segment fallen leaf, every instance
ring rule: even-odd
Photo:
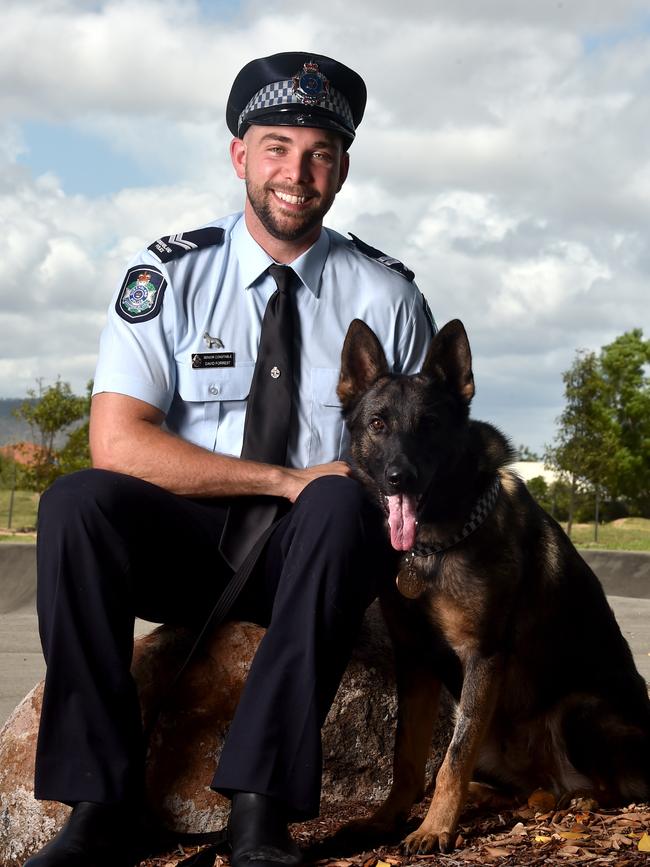
[[[481,862],[484,860],[484,856],[480,853],[465,849],[466,850],[461,850],[454,853],[455,858],[460,860],[464,862]],[[419,859],[423,856],[418,856]],[[424,856],[425,858],[428,856]]]
[[[517,811],[517,816],[525,820],[534,818],[538,811],[529,807],[524,808],[519,808]]]
[[[511,835],[520,836],[525,836],[527,832],[522,822],[518,822],[511,830]]]
[[[509,856],[511,854],[511,850],[506,848],[501,847],[497,847],[487,846],[484,851],[488,856],[492,858]]]
[[[644,852],[650,852],[650,836],[648,833],[644,833],[638,843],[638,850]]]
[[[610,838],[610,842],[617,848],[621,845],[628,846],[633,845],[635,841],[631,837],[623,834],[617,833]]]
[[[581,851],[580,847],[573,845],[566,845],[558,850],[558,854],[564,857],[573,856],[579,854]]]
[[[528,797],[528,807],[537,811],[546,813],[554,809],[556,805],[556,799],[552,792],[542,789],[537,789]]]
[[[534,837],[534,841],[544,843],[551,842],[552,838],[551,836],[543,835],[537,835]]]
[[[589,834],[578,832],[580,831],[568,831],[561,830],[554,832],[559,836],[564,839],[569,840],[584,840],[589,838]]]
[[[391,867],[388,862],[382,860],[378,860],[376,866],[377,867]]]

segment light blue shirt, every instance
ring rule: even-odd
[[[158,270],[168,282],[159,311],[145,321],[127,321],[116,312],[122,289],[114,297],[102,335],[93,393],[116,392],[143,400],[164,412],[166,429],[205,449],[239,457],[241,451],[245,414],[266,303],[277,286],[266,270],[273,261],[251,236],[240,213],[210,223],[225,230],[222,243],[190,251],[164,264],[147,248],[130,264]],[[376,332],[393,371],[411,373],[420,370],[433,331],[422,294],[413,282],[359,251],[351,241],[329,229],[323,229],[316,243],[290,265],[300,278],[295,297],[299,324],[295,340],[301,358],[294,396],[296,410],[287,453],[287,466],[304,467],[346,457],[348,441],[336,392],[342,345],[351,319],[361,318]],[[192,365],[192,354],[220,352],[233,366],[195,369]],[[209,348],[206,335],[220,341],[219,349]]]

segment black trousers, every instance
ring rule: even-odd
[[[38,607],[41,638],[47,669],[36,760],[35,797],[73,803],[84,801],[111,803],[136,800],[143,794],[144,748],[136,689],[130,674],[135,617],[199,627],[232,574],[217,550],[226,511],[223,500],[196,500],[180,497],[139,479],[101,470],[87,470],[60,479],[41,497],[38,546]],[[305,819],[318,814],[322,761],[320,731],[348,661],[365,610],[375,596],[378,582],[394,570],[395,562],[378,509],[369,503],[359,484],[348,478],[328,475],[309,484],[279,524],[230,617],[267,625],[228,735],[212,787],[221,792],[253,791],[286,801],[294,819]]]

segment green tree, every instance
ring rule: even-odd
[[[529,491],[536,501],[546,510],[550,512],[552,508],[552,502],[548,484],[543,476],[537,476],[528,480],[526,484]]]
[[[631,512],[640,515],[650,515],[650,377],[646,374],[650,360],[650,340],[644,340],[642,329],[634,329],[618,337],[611,343],[602,348],[601,365],[604,379],[607,383],[611,410],[617,437],[616,449],[613,459],[615,471],[610,481],[610,492],[615,496],[624,498]]]
[[[69,383],[58,380],[53,385],[44,387],[42,381],[38,381],[38,391],[32,389],[28,390],[28,398],[15,412],[16,416],[25,420],[32,430],[32,439],[37,448],[34,456],[24,473],[24,483],[33,490],[41,492],[67,470],[62,469],[61,454],[58,444],[61,438],[67,434],[69,439],[70,429],[88,415],[89,397],[79,397],[72,393]]]
[[[85,421],[69,433],[65,444],[58,454],[59,466],[62,474],[73,472],[91,466],[91,459],[89,443],[89,417],[93,382],[89,381],[87,385],[87,391],[84,400],[85,404],[84,411]]]
[[[587,488],[594,492],[595,502],[595,531],[597,535],[599,504],[604,493],[608,491],[616,473],[614,458],[618,440],[616,427],[611,409],[610,386],[603,373],[599,360],[595,353],[580,350],[577,354],[573,364],[563,375],[566,405],[558,421],[558,429],[554,445],[548,449],[545,458],[547,463],[558,470],[569,485],[569,499],[567,531],[570,536],[576,508],[576,496],[579,490]]]

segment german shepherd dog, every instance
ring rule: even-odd
[[[393,547],[402,553],[396,585],[381,593],[382,608],[395,644],[399,706],[392,789],[385,803],[363,825],[367,832],[395,832],[424,793],[424,775],[442,683],[457,702],[454,732],[437,776],[432,802],[423,823],[403,841],[407,854],[454,849],[457,823],[473,773],[510,792],[528,794],[540,787],[558,796],[588,792],[603,806],[650,799],[650,703],[647,691],[598,580],[556,522],[532,498],[522,480],[507,467],[514,457],[508,441],[494,426],[469,419],[469,405],[474,393],[470,348],[462,322],[451,320],[434,338],[421,372],[411,376],[391,374],[377,336],[360,320],[353,321],[344,343],[338,392],[350,434],[354,472],[383,506]]]

